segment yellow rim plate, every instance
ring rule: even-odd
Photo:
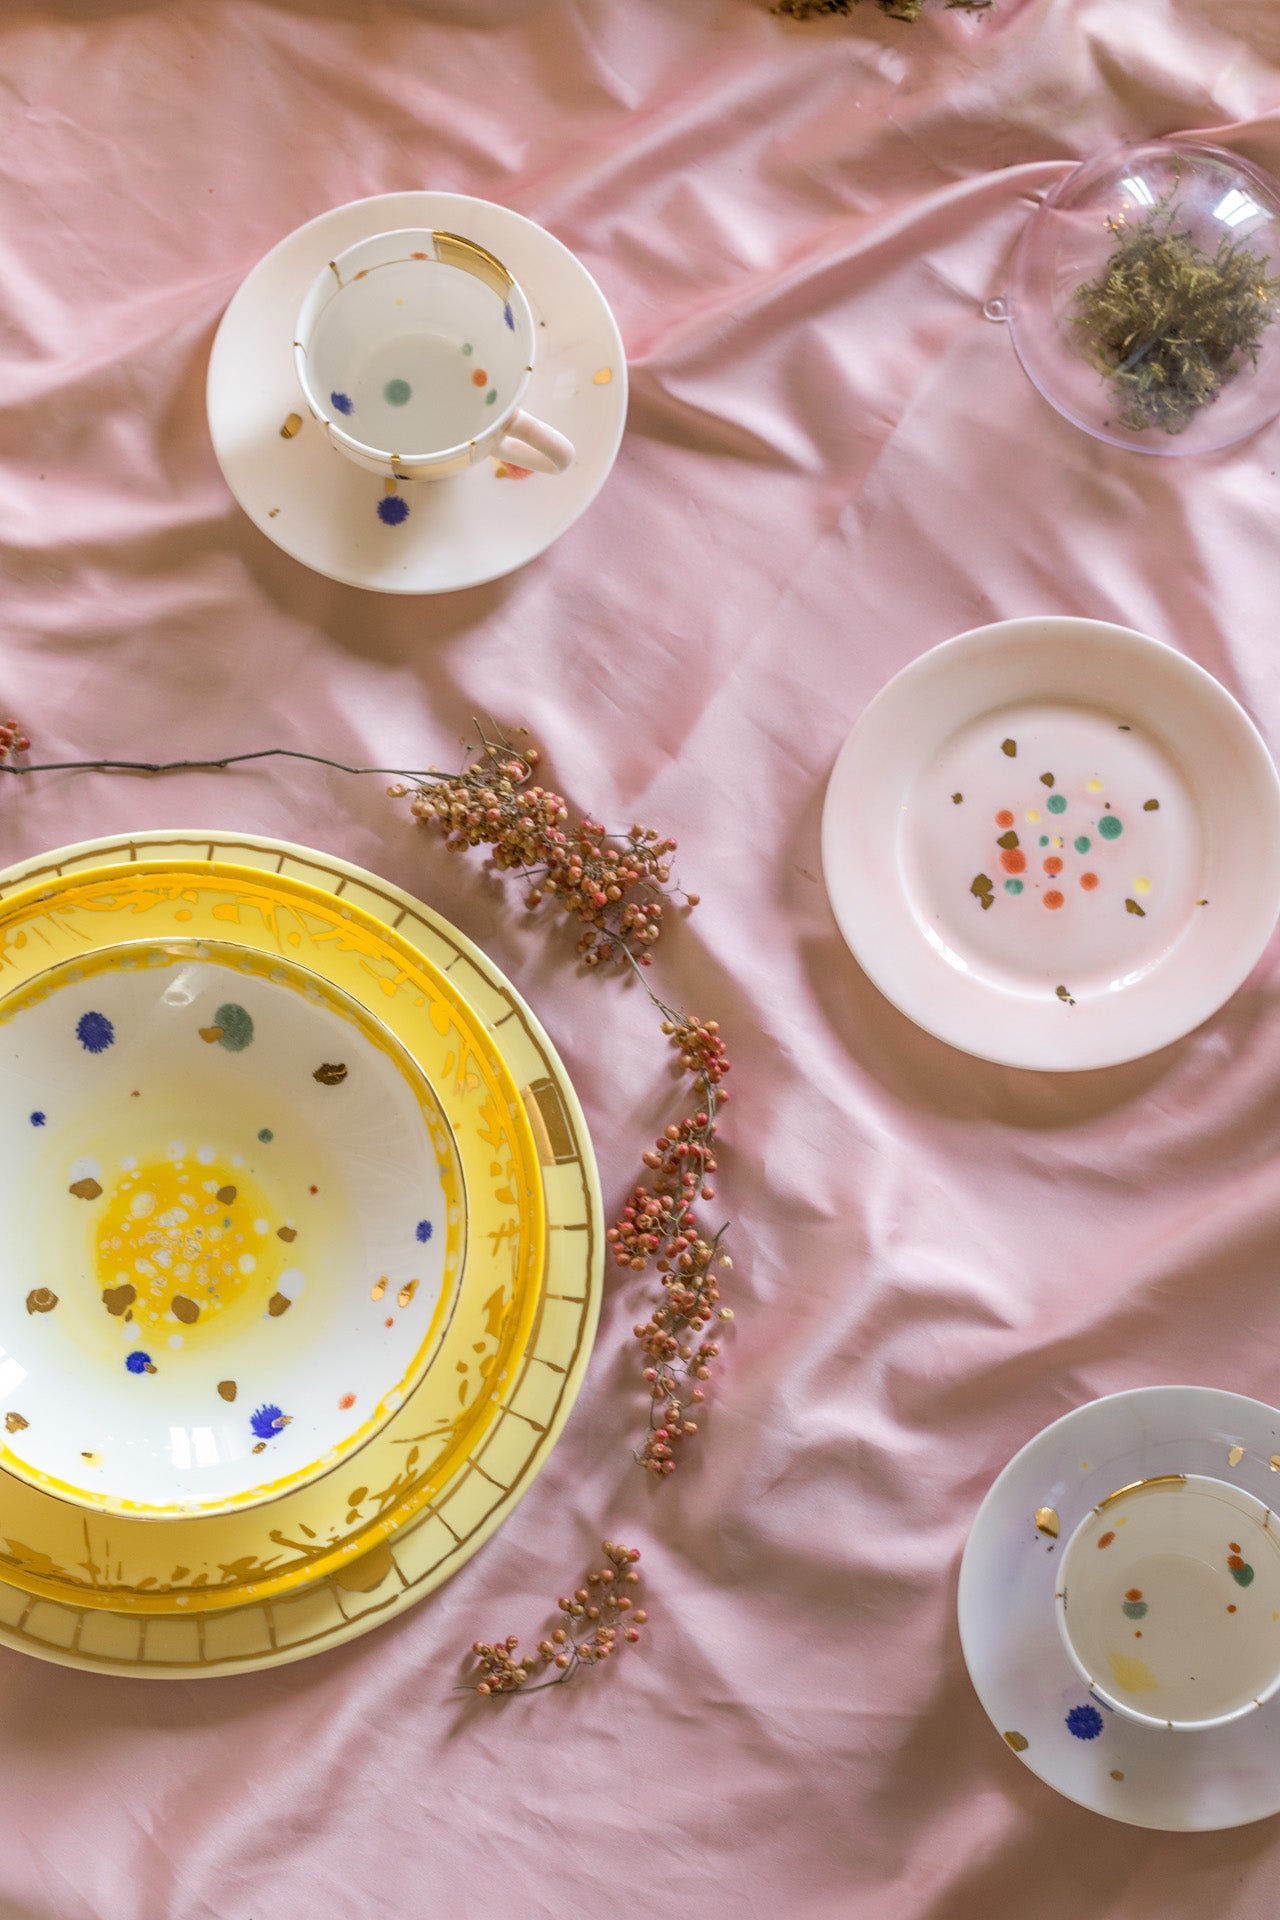
[[[253,1515],[233,1516],[238,1539],[213,1539],[226,1520],[132,1524],[133,1533],[164,1536],[166,1561],[179,1526],[192,1543],[179,1584],[170,1566],[123,1591],[116,1584],[120,1558],[105,1555],[91,1516],[73,1514],[79,1534],[73,1557],[51,1554],[47,1538],[19,1564],[0,1558],[0,1641],[62,1662],[127,1673],[190,1676],[297,1658],[360,1632],[432,1589],[486,1538],[535,1475],[566,1419],[586,1364],[598,1311],[602,1245],[598,1185],[581,1112],[554,1051],[516,994],[470,943],[406,894],[344,863],[275,841],[160,833],[86,844],[0,875],[6,907],[23,888],[85,878],[106,862],[164,862],[188,868],[236,867],[243,898],[265,880],[333,913],[364,936],[382,920],[407,981],[433,963],[497,1038],[519,1086],[540,1162],[538,1185],[547,1216],[549,1263],[527,1336],[514,1354],[485,1429],[459,1449],[422,1421],[419,1395],[359,1457],[362,1471],[382,1445],[395,1469],[382,1487],[342,1488],[352,1501],[335,1529],[332,1514],[305,1510],[321,1489],[305,1489],[264,1510],[267,1538],[254,1541]],[[63,1519],[74,1510],[23,1487],[14,1492],[43,1502]],[[380,1017],[398,992],[370,987]],[[430,1379],[463,1378],[443,1356]],[[196,1551],[209,1574],[198,1586],[189,1573]],[[331,888],[312,900],[307,885]]]

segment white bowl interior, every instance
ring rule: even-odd
[[[133,1512],[208,1511],[273,1497],[345,1458],[389,1417],[427,1364],[437,1307],[461,1267],[464,1208],[453,1140],[422,1075],[369,1015],[312,974],[243,949],[181,944],[116,948],[48,974],[0,1006],[0,1209],[6,1222],[6,1284],[0,1291],[0,1412],[5,1467],[76,1501]]]
[[[1059,1624],[1069,1657],[1097,1694],[1119,1711],[1159,1725],[1187,1729],[1214,1724],[1253,1709],[1280,1686],[1280,1547],[1270,1510],[1243,1488],[1205,1476],[1174,1474],[1143,1482],[1091,1511],[1074,1532],[1064,1554],[1057,1605]]]

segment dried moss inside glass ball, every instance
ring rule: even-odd
[[[1211,253],[1197,242],[1184,222],[1175,189],[1135,222],[1123,214],[1106,222],[1117,242],[1100,275],[1077,288],[1071,322],[1082,353],[1113,387],[1119,420],[1130,429],[1182,433],[1199,410],[1217,399],[1223,387],[1247,365],[1256,366],[1261,337],[1275,319],[1280,278],[1268,274],[1269,259],[1225,230]]]
[[[986,303],[987,317],[1008,322],[1018,359],[1043,396],[1068,420],[1101,440],[1152,456],[1206,453],[1240,441],[1280,415],[1280,327],[1273,324],[1280,298],[1280,185],[1234,153],[1181,136],[1112,148],[1064,172],[1028,221],[1015,252],[1007,295]]]

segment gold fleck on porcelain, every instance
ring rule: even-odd
[[[301,415],[296,412],[291,412],[286,418],[280,429],[280,438],[289,439],[296,436],[303,424]]]
[[[1028,1748],[1029,1742],[1023,1734],[1015,1730],[1005,1731],[1003,1736],[1008,1745],[1016,1752],[1023,1752]]]
[[[1237,1466],[1243,1458],[1245,1450],[1243,1446],[1236,1444],[1230,1448],[1228,1456],[1228,1462],[1231,1467]]]
[[[1052,1507],[1042,1507],[1036,1510],[1035,1523],[1038,1531],[1054,1539],[1059,1538],[1060,1528],[1059,1516]]]
[[[1117,1502],[1136,1494],[1160,1488],[1170,1488],[1176,1486],[1186,1486],[1186,1474],[1174,1473],[1149,1477],[1122,1487],[1116,1490],[1097,1503],[1094,1511],[1101,1512]]]
[[[610,384],[613,378],[612,369],[608,367],[603,367],[595,372],[592,377],[594,384],[602,386]]]
[[[599,1306],[604,1241],[598,1181],[580,1109],[561,1065],[532,1017],[487,958],[427,909],[375,877],[310,850],[261,839],[156,833],[68,850],[0,877],[0,903],[33,882],[53,887],[63,875],[85,880],[106,862],[185,861],[208,871],[239,868],[289,889],[310,882],[342,894],[338,907],[379,1014],[386,999],[407,1000],[416,963],[425,957],[450,978],[498,1038],[517,1087],[551,1081],[568,1125],[571,1155],[540,1174],[547,1215],[547,1267],[531,1324],[511,1341],[511,1285],[481,1301],[483,1353],[477,1362],[495,1399],[490,1425],[469,1435],[455,1393],[454,1355],[477,1363],[470,1326],[453,1328],[427,1383],[439,1384],[438,1407],[404,1408],[360,1457],[361,1487],[338,1476],[249,1513],[190,1522],[102,1522],[20,1484],[0,1521],[0,1643],[78,1668],[148,1677],[194,1678],[279,1664],[346,1641],[411,1605],[443,1580],[488,1537],[539,1470],[568,1414],[586,1366]],[[373,985],[388,976],[363,947],[369,916],[397,948],[396,985]],[[510,1235],[499,1243],[509,1276],[517,1250]],[[373,1478],[372,1462],[386,1455],[390,1469]],[[228,1379],[218,1389],[233,1398],[237,1383]],[[505,1339],[503,1367],[492,1364]]]

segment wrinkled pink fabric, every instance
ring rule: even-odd
[[[981,318],[1034,196],[1076,158],[1120,137],[1198,128],[1280,173],[1280,9],[1256,0],[1008,0],[992,14],[794,25],[745,0],[14,0],[0,18],[0,708],[21,714],[45,757],[197,755],[275,744],[406,765],[449,760],[475,712],[526,723],[546,749],[552,782],[603,820],[647,820],[680,838],[680,876],[705,902],[657,951],[664,995],[723,1023],[735,1062],[719,1199],[734,1224],[736,1325],[696,1455],[658,1489],[630,1461],[644,1418],[628,1334],[646,1287],[610,1285],[595,1360],[564,1441],[516,1514],[450,1584],[395,1623],[337,1652],[256,1676],[162,1685],[85,1675],[0,1653],[0,1912],[6,1920],[399,1920],[689,1912],[717,1920],[1225,1919],[1274,1914],[1274,1826],[1179,1838],[1114,1826],[1055,1797],[1004,1750],[967,1684],[953,1619],[958,1559],[977,1502],[1013,1450],[1066,1408],[1125,1385],[1192,1380],[1275,1400],[1280,1028],[1276,947],[1219,1017],[1152,1060],[1075,1078],[1009,1072],[950,1052],[895,1013],[860,974],[837,935],[820,878],[818,828],[825,779],[843,735],[881,682],[926,647],[983,620],[1049,610],[1115,619],[1178,645],[1220,677],[1280,745],[1276,602],[1280,427],[1206,460],[1149,461],[1092,443],[1047,409],[1017,369],[1006,332]],[[302,221],[351,198],[411,186],[465,191],[514,205],[576,249],[615,305],[633,372],[630,426],[614,476],[587,518],[522,574],[451,598],[395,601],[332,584],[281,555],[232,504],[205,431],[203,375],[219,313],[260,254]],[[222,776],[44,776],[0,790],[0,851],[10,860],[95,833],[191,823],[266,832],[332,849],[418,892],[486,947],[544,1018],[580,1088],[614,1206],[673,1097],[651,1012],[625,981],[576,977],[563,933],[524,921],[502,886],[428,842],[371,782],[271,764]],[[653,1624],[646,1646],[574,1688],[489,1711],[451,1692],[476,1635],[535,1637],[605,1532],[643,1545]]]

